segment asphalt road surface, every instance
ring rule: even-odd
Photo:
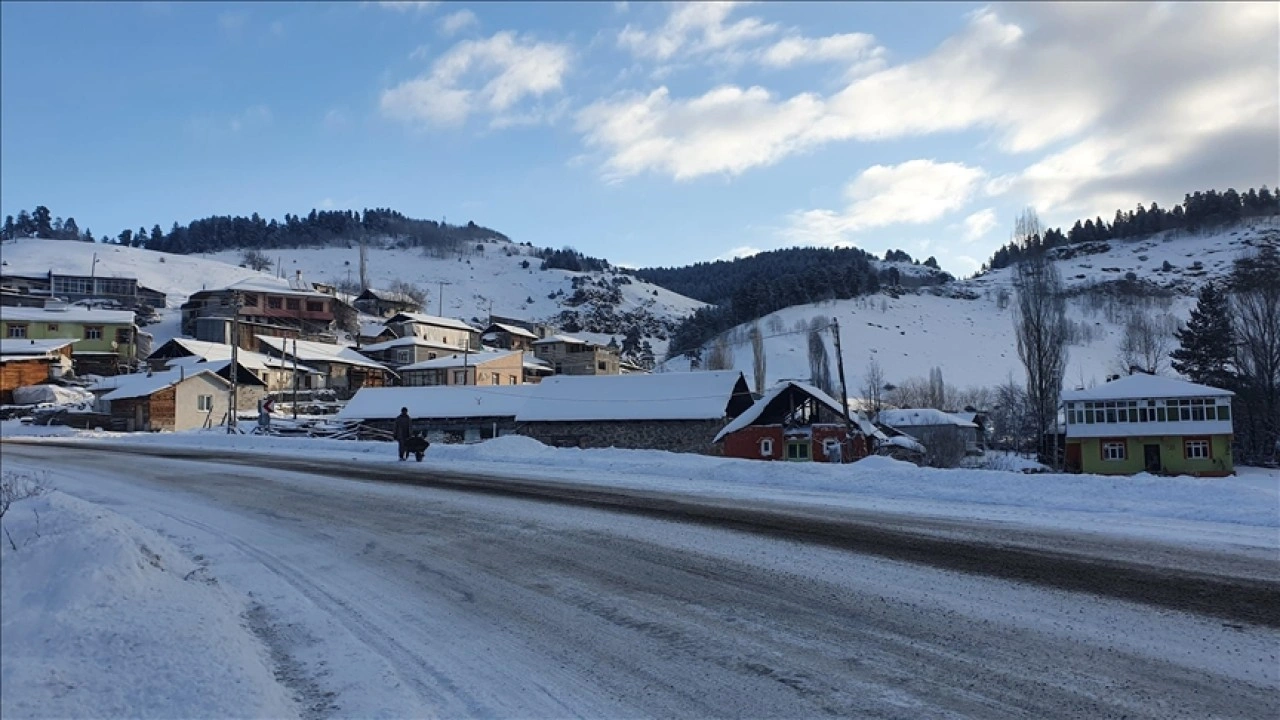
[[[1175,548],[1153,542],[770,503],[724,500],[432,471],[414,464],[369,466],[292,458],[226,457],[191,451],[112,451],[4,443],[6,459],[49,467],[55,485],[163,529],[210,558],[212,571],[256,598],[246,622],[268,643],[281,671],[313,718],[370,712],[351,684],[385,683],[386,714],[408,707],[447,717],[1195,717],[1280,718],[1280,566],[1274,554]],[[339,633],[355,648],[336,658]]]

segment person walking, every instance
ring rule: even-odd
[[[407,460],[409,453],[406,442],[411,438],[412,422],[406,407],[402,407],[400,413],[395,419],[393,429],[394,437],[398,444],[399,460],[403,461]]]

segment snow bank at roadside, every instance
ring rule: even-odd
[[[288,691],[275,680],[267,651],[240,621],[243,599],[230,595],[166,539],[103,507],[55,491],[14,503],[4,517],[0,565],[0,717],[120,717],[149,718],[296,717],[298,713]]]
[[[509,436],[469,445],[432,444],[421,467],[529,477],[623,487],[674,490],[726,497],[770,497],[944,516],[997,518],[1041,524],[1051,515],[1060,519],[1048,524],[1078,525],[1081,514],[1122,529],[1125,520],[1215,523],[1258,528],[1280,528],[1280,472],[1260,470],[1265,476],[1216,478],[1042,474],[1029,475],[990,469],[930,469],[877,456],[847,465],[755,461],[646,450],[552,448],[524,436]],[[254,452],[377,463],[397,462],[394,445],[384,442],[238,435],[212,430],[181,433],[128,434],[85,431],[76,433],[83,442],[242,452]],[[18,427],[10,421],[0,424],[0,434],[37,434],[45,428]]]

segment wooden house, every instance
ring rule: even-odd
[[[486,345],[503,349],[532,351],[534,342],[539,339],[535,333],[523,327],[502,323],[492,323],[481,332],[481,341]]]
[[[367,288],[355,297],[352,303],[359,311],[367,314],[385,318],[394,316],[401,312],[415,313],[422,310],[422,304],[405,293]]]
[[[480,346],[480,331],[461,320],[417,313],[400,312],[387,319],[386,324],[400,338],[412,337],[461,350],[465,349],[478,350]]]
[[[842,405],[828,394],[810,384],[794,381],[783,381],[773,386],[747,410],[722,429],[713,441],[722,444],[724,456],[745,459],[832,462],[852,462],[873,452],[877,443],[885,438],[871,422],[857,412],[852,412],[846,422]]]
[[[367,357],[348,346],[301,340],[292,340],[263,336],[259,336],[259,352],[291,362],[296,359],[298,363],[318,371],[318,375],[308,375],[305,380],[316,384],[303,389],[332,389],[341,397],[349,398],[362,387],[380,387],[391,384],[396,375],[386,366]]]
[[[237,362],[251,373],[263,386],[266,392],[280,392],[316,386],[321,382],[321,372],[304,364],[254,351],[239,349],[236,353]],[[229,363],[232,356],[232,346],[228,344],[206,342],[187,338],[174,338],[158,348],[147,358],[148,366],[157,371],[183,364],[189,367],[194,364],[207,363]],[[229,374],[222,374],[229,380]]]
[[[18,340],[0,339],[0,405],[13,403],[13,392],[16,388],[39,384],[62,375],[71,368],[71,357],[72,341],[67,339],[37,340]]]
[[[73,341],[72,359],[76,374],[113,375],[136,364],[150,353],[151,335],[137,331],[135,312],[129,311],[93,309],[75,306],[59,305],[40,308],[0,306],[0,338],[16,340],[31,339],[65,339]]]
[[[408,408],[415,431],[423,433],[429,441],[451,443],[474,442],[515,433],[515,416],[533,391],[533,385],[495,386],[445,386],[380,388],[362,388],[335,416],[341,420],[357,421],[368,426],[389,431],[402,406]]]
[[[209,370],[194,371],[179,367],[168,371],[126,374],[108,378],[90,389],[98,396],[99,411],[108,414],[128,431],[178,431],[212,427],[226,422],[229,416],[231,383]]]

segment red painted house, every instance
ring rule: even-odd
[[[883,437],[873,424],[857,413],[851,413],[851,423],[845,423],[842,405],[822,390],[808,384],[794,381],[785,381],[776,385],[746,411],[723,428],[713,442],[723,444],[723,456],[747,459],[831,462],[849,462],[866,456],[874,450],[874,444]]]

